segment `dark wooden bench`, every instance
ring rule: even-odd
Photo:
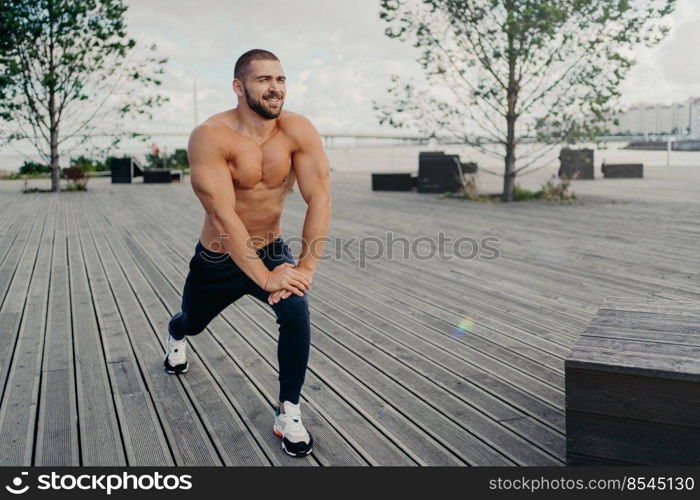
[[[604,178],[643,178],[643,164],[608,164],[604,163],[602,166],[602,171]]]
[[[565,363],[567,465],[635,464],[650,465],[700,465],[700,301],[676,301],[646,298],[610,298],[604,303],[588,327],[576,343]]]
[[[372,173],[372,191],[413,191],[414,184],[411,173]]]
[[[181,179],[181,170],[177,169],[159,168],[148,168],[143,171],[144,183],[169,183],[174,181],[179,182]]]

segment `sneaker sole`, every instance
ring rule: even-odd
[[[293,453],[287,450],[284,444],[284,441],[282,441],[281,445],[284,452],[288,455],[296,458],[303,457],[308,455],[313,451],[313,447],[309,448],[306,452],[300,453]],[[277,437],[282,438],[284,437],[282,431],[274,423],[273,427],[273,431]]]
[[[176,371],[165,369],[166,373],[171,374],[183,374],[187,372],[188,370],[188,368],[183,369],[185,370]]]
[[[168,368],[164,366],[164,369],[166,373],[171,374],[182,374],[187,372],[189,368],[189,364],[187,364],[184,369],[174,369]]]

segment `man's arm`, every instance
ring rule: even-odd
[[[248,245],[250,235],[235,210],[235,192],[217,131],[211,125],[200,125],[191,133],[188,148],[188,155],[191,168],[191,183],[194,191],[219,234],[229,236],[222,239],[225,248],[235,263],[257,284],[265,290],[284,288],[301,296],[308,287],[308,282],[301,274],[291,269],[274,273],[269,272],[252,245]],[[267,273],[275,274],[275,279]]]
[[[307,272],[308,278],[315,272],[318,262],[318,258],[324,249],[331,213],[331,205],[329,170],[329,163],[319,134],[311,122],[303,116],[297,116],[295,120],[292,133],[300,147],[293,154],[293,166],[301,194],[307,205],[302,237],[302,248],[297,268]]]

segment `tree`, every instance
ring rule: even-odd
[[[87,143],[94,135],[104,135],[112,141],[105,149],[115,147],[123,137],[139,135],[125,129],[130,119],[139,115],[151,116],[151,110],[167,100],[151,90],[161,84],[159,78],[168,59],[157,57],[154,44],[140,52],[135,41],[127,36],[124,15],[127,9],[121,0],[0,0],[0,118],[11,123],[10,133],[4,137],[6,141],[28,140],[52,169],[52,191],[59,191],[59,156]]]
[[[487,155],[504,161],[502,201],[512,201],[516,175],[530,168],[557,144],[595,138],[606,132],[605,123],[620,110],[619,86],[633,64],[632,49],[640,45],[652,46],[660,41],[669,30],[661,21],[674,10],[674,0],[381,0],[380,18],[387,22],[386,36],[409,42],[421,51],[418,61],[431,86],[423,90],[395,75],[388,93],[395,98],[389,105],[374,103],[380,122],[396,127],[413,126],[434,137],[441,133],[462,141]],[[516,147],[525,140],[536,141],[542,145],[516,157]],[[516,168],[516,158],[525,163]]]

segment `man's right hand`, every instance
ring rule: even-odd
[[[291,263],[286,262],[270,270],[264,290],[270,292],[276,291],[281,289],[285,289],[299,296],[303,296],[308,291],[311,286],[311,281],[305,277],[303,273],[295,269]]]

